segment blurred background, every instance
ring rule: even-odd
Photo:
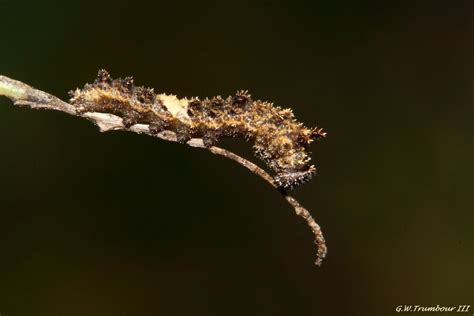
[[[294,191],[294,196],[311,211],[326,235],[329,253],[321,268],[314,267],[315,251],[311,231],[272,187],[234,162],[198,149],[126,132],[100,133],[92,123],[57,112],[13,107],[8,99],[0,98],[0,253],[0,315],[392,315],[399,304],[455,306],[474,303],[473,163],[474,157],[473,69],[474,5],[470,0],[439,3],[432,1],[383,2],[271,1],[227,2],[218,1],[166,2],[131,1],[0,1],[1,27],[0,73],[66,99],[68,91],[94,80],[98,68],[107,68],[114,77],[135,76],[135,83],[183,97],[229,95],[240,89],[248,89],[254,98],[293,108],[297,118],[308,126],[324,127],[329,137],[311,147],[319,174],[313,181]],[[238,140],[224,140],[220,145],[255,161],[249,144]]]

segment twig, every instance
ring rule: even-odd
[[[0,94],[11,99],[15,105],[24,106],[28,106],[35,109],[45,109],[62,111],[72,115],[86,118],[96,124],[102,132],[113,130],[124,130],[147,135],[154,136],[167,141],[178,142],[175,132],[170,131],[163,131],[157,134],[151,133],[148,125],[142,124],[137,124],[127,127],[124,125],[121,117],[107,113],[91,112],[79,113],[73,105],[63,101],[56,97],[42,91],[33,88],[23,83],[4,76],[0,76]],[[317,249],[316,265],[321,265],[323,258],[326,256],[327,250],[324,238],[320,228],[307,209],[301,206],[296,199],[289,195],[284,190],[279,190],[286,200],[294,209],[297,215],[305,219],[315,236],[315,242]],[[209,147],[205,146],[202,139],[198,138],[193,138],[186,143],[190,146],[206,149],[215,154],[223,156],[233,160],[250,170],[253,173],[258,175],[275,188],[277,187],[272,176],[253,163],[229,151],[215,146]]]

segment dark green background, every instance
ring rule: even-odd
[[[312,146],[319,176],[293,193],[321,224],[330,252],[320,269],[313,265],[315,250],[309,228],[271,187],[236,163],[205,151],[125,132],[100,133],[91,123],[62,113],[16,108],[6,99],[0,99],[0,251],[0,315],[392,315],[399,304],[442,305],[474,304],[473,209],[473,100],[474,6],[471,1],[381,2],[278,1],[230,2],[217,1],[169,2],[121,1],[110,2],[0,1],[0,73],[22,81],[66,99],[67,91],[93,80],[98,69],[107,68],[115,77],[133,75],[137,83],[180,96],[226,96],[240,89],[249,89],[254,98],[293,108],[297,118],[309,126],[322,126],[329,132],[326,140]],[[253,159],[249,146],[242,141],[226,140],[221,145]]]

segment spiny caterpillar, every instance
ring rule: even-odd
[[[125,126],[129,127],[136,124],[148,124],[151,132],[156,133],[166,130],[175,132],[179,142],[185,143],[192,138],[201,138],[206,146],[210,147],[216,144],[221,137],[242,137],[254,143],[253,148],[257,157],[263,160],[276,174],[274,178],[276,184],[280,189],[287,190],[309,181],[317,169],[310,162],[310,153],[307,146],[314,140],[327,136],[321,128],[307,128],[295,120],[291,109],[283,109],[259,100],[253,101],[247,91],[239,91],[234,95],[224,99],[220,96],[202,100],[198,98],[180,99],[173,95],[155,94],[153,89],[134,86],[132,77],[113,80],[107,71],[101,69],[94,83],[85,85],[83,89],[78,89],[70,92],[71,102],[78,112],[100,112],[113,114],[121,117]]]

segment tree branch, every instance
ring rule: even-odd
[[[151,133],[147,124],[137,124],[127,127],[123,124],[122,118],[113,114],[94,112],[79,113],[74,106],[61,100],[54,96],[39,90],[33,88],[23,83],[4,76],[0,76],[0,94],[11,99],[15,105],[24,106],[28,106],[35,109],[45,109],[62,111],[72,115],[86,118],[96,124],[102,132],[113,130],[124,130],[156,137],[168,141],[177,142],[177,138],[175,133],[167,130],[156,134]],[[323,258],[326,256],[327,250],[324,238],[320,228],[307,209],[301,206],[296,199],[292,197],[285,191],[279,190],[286,200],[294,209],[297,215],[305,219],[315,236],[315,242],[317,249],[316,265],[321,265]],[[253,163],[229,151],[215,146],[209,147],[205,146],[202,139],[194,138],[187,142],[188,146],[206,149],[215,154],[220,155],[235,161],[263,179],[276,189],[277,187],[272,176]]]

